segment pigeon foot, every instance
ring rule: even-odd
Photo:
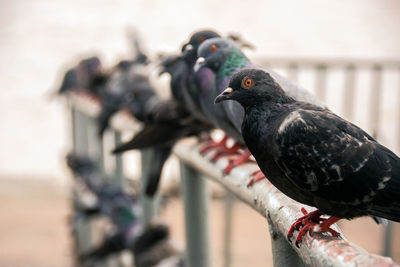
[[[201,155],[205,155],[208,151],[215,148],[219,148],[221,147],[226,149],[226,144],[229,137],[226,134],[221,141],[217,142],[216,142],[210,138],[204,146],[200,148],[200,153]]]
[[[319,232],[329,232],[332,236],[336,237],[340,236],[338,232],[330,228],[330,226],[340,220],[340,218],[332,216],[327,219],[320,217],[323,215],[321,211],[317,210],[309,213],[303,207],[301,210],[304,215],[295,221],[290,228],[287,235],[289,242],[291,242],[291,238],[295,230],[300,230],[296,239],[295,244],[297,248],[302,241],[303,236],[309,231],[310,235],[314,232],[314,227]]]
[[[224,147],[218,147],[216,153],[212,156],[210,160],[213,162],[215,162],[225,155],[229,155],[234,154],[239,151],[242,147],[243,146],[239,144],[235,144],[231,147],[227,148],[226,146]]]
[[[260,169],[259,169],[255,171],[250,175],[251,178],[247,185],[247,187],[249,187],[253,186],[253,184],[264,179],[266,179],[265,175],[264,175]]]
[[[250,160],[251,154],[249,150],[247,148],[243,153],[238,156],[233,156],[229,158],[229,162],[228,164],[223,171],[225,175],[226,174],[229,174],[232,170],[234,168]]]

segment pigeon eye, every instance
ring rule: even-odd
[[[248,88],[252,87],[253,83],[252,79],[247,77],[243,79],[242,83],[242,87],[247,88],[245,89],[250,89]]]
[[[200,43],[204,42],[206,38],[204,36],[200,36],[198,39],[199,44]]]
[[[214,44],[210,46],[210,50],[211,52],[215,52],[217,50],[217,46]]]

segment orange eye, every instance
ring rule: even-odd
[[[201,42],[205,41],[206,38],[204,36],[200,36],[198,39],[199,43],[203,43]]]
[[[210,46],[210,50],[211,52],[215,52],[217,50],[217,46],[214,44]]]
[[[251,78],[246,77],[246,78],[243,79],[242,84],[243,87],[248,89],[249,88],[253,85],[253,82]]]

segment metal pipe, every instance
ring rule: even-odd
[[[268,219],[269,225],[269,231],[271,239],[272,252],[273,258],[273,266],[276,267],[286,266],[295,267],[307,266],[298,255],[290,245],[287,240],[279,231],[270,219]]]
[[[343,113],[346,118],[347,119],[351,121],[353,120],[354,103],[355,89],[355,66],[353,65],[347,65],[345,69],[345,85],[343,97]]]
[[[209,237],[208,205],[209,199],[206,182],[196,170],[182,162],[180,163],[181,177],[181,189],[184,203],[186,235],[187,261],[189,267],[210,267]]]
[[[391,257],[392,256],[392,252],[393,234],[393,222],[389,221],[387,226],[385,227],[384,234],[384,235],[383,254],[382,252],[383,256]]]
[[[88,129],[86,120],[85,115],[80,112],[74,108],[72,108],[73,141],[74,147],[74,153],[84,156],[88,156]],[[81,220],[77,227],[77,232],[75,237],[77,245],[77,252],[79,253],[87,251],[91,246],[91,229],[90,222],[85,220]],[[76,189],[74,189],[73,195],[76,196]]]
[[[326,101],[326,75],[327,69],[326,65],[322,64],[318,64],[316,68],[316,72],[315,89],[316,94],[317,98],[323,101]]]
[[[234,202],[234,198],[232,194],[227,190],[226,189],[225,198],[224,196],[225,206],[225,226],[223,239],[224,245],[224,250],[223,248],[224,256],[223,254],[224,262],[224,267],[230,267],[231,265],[232,235],[233,214]]]
[[[379,123],[381,107],[381,93],[382,89],[381,66],[379,65],[375,65],[372,69],[371,91],[370,102],[370,126],[373,138],[378,138],[379,132]]]
[[[151,167],[154,151],[153,149],[147,149],[141,151],[141,159],[142,173],[139,198],[142,206],[143,213],[142,218],[142,223],[147,224],[158,212],[158,208],[159,198],[157,194],[152,198],[149,198],[145,193],[145,184],[147,184]]]
[[[117,154],[116,156],[115,154],[115,163],[114,176],[116,180],[116,183],[121,185],[122,187],[124,184],[123,163],[122,156],[121,154]],[[114,142],[116,148],[117,146],[117,145],[121,143],[121,133],[118,131],[113,130],[114,136]]]

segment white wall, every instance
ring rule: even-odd
[[[384,58],[400,58],[400,2],[396,0],[339,0],[333,1],[321,0],[299,1],[240,1],[236,0],[222,1],[204,0],[200,1],[156,0],[134,1],[73,1],[69,0],[51,1],[25,1],[3,0],[0,10],[0,151],[0,177],[64,178],[65,174],[62,158],[67,151],[68,129],[60,102],[48,102],[45,96],[59,81],[62,67],[75,62],[80,56],[87,55],[94,51],[101,53],[108,64],[129,53],[124,33],[127,25],[137,26],[150,52],[177,49],[192,31],[200,27],[212,27],[222,32],[237,32],[258,47],[257,53],[267,55],[327,57]]]

